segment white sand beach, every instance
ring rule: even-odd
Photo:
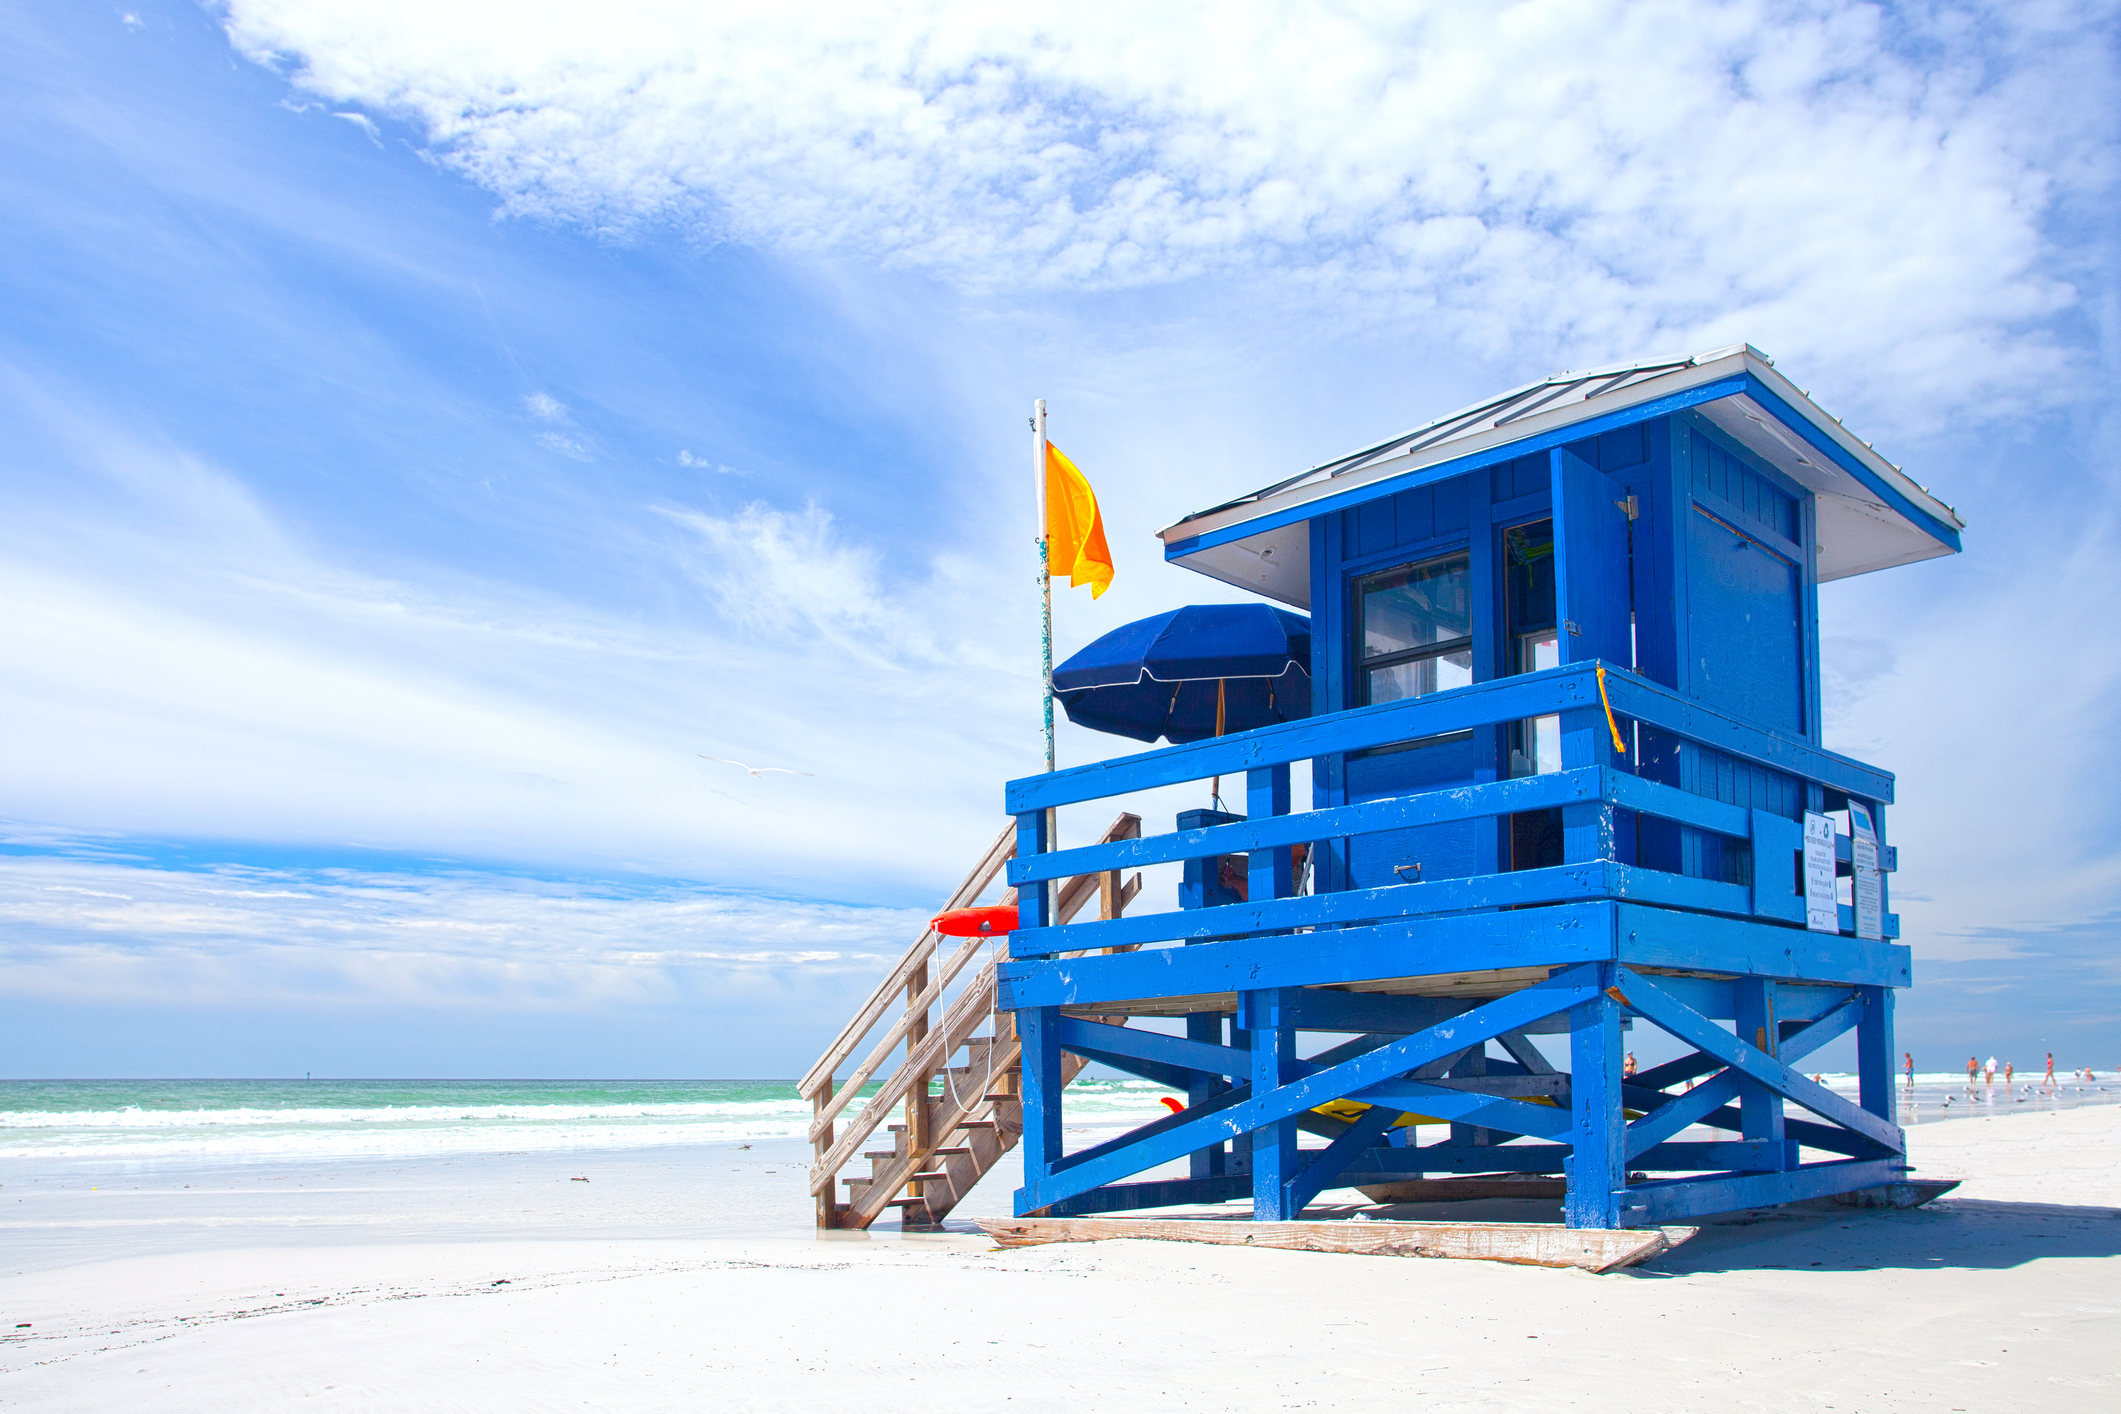
[[[1085,1410],[1119,1400],[1142,1411],[1346,1408],[1388,1397],[1433,1410],[2102,1410],[2121,1404],[2121,1107],[1923,1123],[1910,1132],[1920,1174],[1966,1181],[1929,1211],[1791,1210],[1735,1215],[1645,1267],[1611,1275],[1487,1264],[1126,1242],[999,1251],[974,1234],[815,1236],[806,1227],[795,1147],[188,1172],[90,1183],[7,1169],[0,1192],[0,1407],[45,1410]],[[1538,1218],[1494,1203],[1423,1208],[1430,1217]],[[979,1195],[978,1213],[1005,1211],[1000,1184]]]

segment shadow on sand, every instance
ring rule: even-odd
[[[2040,1258],[2073,1257],[2088,1258],[2121,1256],[2121,1208],[1947,1198],[1913,1211],[1844,1208],[1825,1204],[1735,1212],[1704,1220],[1695,1238],[1630,1272],[1639,1278],[1741,1270],[1839,1271],[1943,1268],[2006,1269]],[[1371,1220],[1552,1223],[1562,1220],[1559,1203],[1527,1200],[1373,1206],[1316,1204],[1304,1214],[1308,1219],[1349,1218],[1360,1212]]]

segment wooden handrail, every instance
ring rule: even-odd
[[[822,1086],[830,1084],[835,1070],[843,1063],[892,1002],[901,994],[915,970],[933,954],[940,936],[926,929],[817,1061],[798,1082],[798,1094],[811,1099]],[[945,903],[943,911],[968,905],[977,899],[1015,852],[1015,826],[1007,825]]]
[[[807,1138],[813,1142],[819,1138],[911,1031],[921,1021],[966,964],[981,952],[984,945],[997,939],[973,936],[947,957],[941,969],[921,993],[907,1004],[906,1010],[844,1082],[835,1081],[831,1095],[816,1108]],[[1002,904],[1014,903],[1014,889],[1002,895]]]
[[[917,1083],[924,1085],[992,1011],[999,957],[991,957],[969,986],[946,1007],[940,1024],[912,1043],[905,1059],[818,1158],[811,1170],[811,1192],[829,1200],[839,1171]],[[941,974],[909,1002],[904,1016],[863,1062],[863,1069],[843,1085],[835,1082],[830,1070],[844,1060],[921,963],[933,954],[937,942],[932,931],[927,931],[800,1085],[815,1105],[809,1137],[813,1145],[827,1139],[836,1121],[893,1047],[905,1041],[948,982],[978,950],[981,939],[972,939],[952,955]],[[949,907],[961,906],[976,896],[1014,854],[1013,825],[965,880]],[[1101,891],[1101,875],[1089,874],[1069,879],[1060,889],[1054,916],[1064,923]],[[1106,830],[1099,843],[1139,837],[1141,818],[1130,812],[1122,812]]]

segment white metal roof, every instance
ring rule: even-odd
[[[1241,497],[1189,516],[1158,533],[1172,562],[1296,606],[1309,607],[1309,520],[1313,515],[1459,473],[1470,458],[1485,464],[1507,459],[1518,443],[1557,444],[1573,426],[1662,402],[1690,406],[1756,455],[1817,495],[1819,577],[1827,581],[1956,552],[1962,523],[1954,511],[1844,428],[1774,369],[1773,361],[1751,345],[1736,345],[1684,358],[1653,360],[1560,374],[1518,388]]]

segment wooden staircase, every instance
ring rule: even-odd
[[[977,937],[960,940],[944,955],[943,938],[926,928],[797,1086],[814,1108],[809,1134],[817,1153],[809,1177],[820,1228],[866,1228],[888,1209],[899,1208],[905,1228],[934,1228],[1018,1142],[1021,1132],[1019,1048],[1010,1014],[996,1010],[997,970],[1007,940]],[[1069,878],[1059,885],[1056,919],[1068,922],[1095,897],[1101,918],[1117,917],[1142,887],[1139,873],[1123,882],[1117,871]],[[1006,827],[946,902],[944,910],[971,906],[993,885],[1014,853],[1015,825]],[[1121,813],[1098,842],[1139,838],[1140,817]],[[844,1080],[837,1073],[888,1016],[890,1022]],[[860,1095],[895,1052],[902,1061],[865,1100]],[[867,1176],[840,1176],[858,1153],[870,1164]],[[1070,1082],[1085,1063],[1070,1055],[1063,1076]],[[864,1148],[881,1127],[889,1145]],[[884,1125],[896,1109],[904,1122]],[[1124,1025],[1125,1018],[1094,1018]]]

